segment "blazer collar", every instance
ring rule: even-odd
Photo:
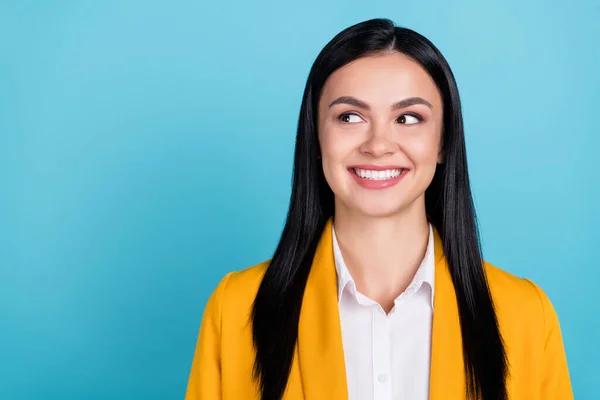
[[[440,236],[434,227],[435,239],[435,277],[436,293],[434,299],[430,377],[430,400],[442,400],[465,399],[466,392],[462,346],[462,336],[455,292]]]
[[[336,271],[333,252],[332,229],[332,218],[326,224],[317,248],[305,290],[298,328],[298,357],[305,399],[327,399],[340,400],[348,398],[345,364],[338,304]],[[444,255],[442,243],[438,233],[434,227],[435,285],[434,308],[430,378],[430,400],[440,400],[463,399],[465,391],[461,332],[455,293]]]
[[[320,399],[326,399],[337,400],[348,399],[341,326],[337,298],[337,283],[333,252],[332,237],[332,219],[326,224],[317,248],[307,282],[300,314],[298,330],[298,355],[305,400]]]

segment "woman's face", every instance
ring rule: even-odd
[[[406,209],[417,201],[424,201],[424,192],[431,182],[438,162],[441,162],[442,102],[434,81],[418,63],[398,52],[361,58],[337,70],[328,78],[321,95],[318,112],[318,129],[324,175],[335,196],[336,214],[342,206],[350,211],[372,216],[392,215]]]

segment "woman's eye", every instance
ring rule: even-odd
[[[423,120],[422,119],[421,117],[417,115],[407,114],[402,114],[398,119],[398,123],[409,125],[418,123]]]
[[[358,115],[351,113],[346,113],[342,114],[337,118],[341,121],[345,123],[356,123],[362,121],[362,120]]]

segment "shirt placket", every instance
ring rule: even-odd
[[[378,305],[373,307],[372,317],[373,359],[373,386],[374,390],[373,395],[373,400],[392,400],[391,348],[390,329],[390,323],[385,313],[381,307]]]

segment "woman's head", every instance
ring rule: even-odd
[[[324,175],[334,194],[336,214],[354,212],[369,215],[390,215],[409,208],[419,208],[424,214],[424,194],[433,179],[437,163],[441,161],[441,142],[443,123],[442,99],[435,83],[420,64],[396,49],[379,54],[361,57],[333,72],[324,85],[318,107],[318,132]]]
[[[413,207],[422,208],[427,203],[427,213],[437,224],[442,222],[440,204],[444,189],[447,171],[452,170],[451,177],[466,176],[467,171],[460,99],[453,75],[444,57],[429,40],[409,29],[397,27],[389,20],[375,19],[352,26],[336,35],[323,49],[315,61],[309,75],[301,109],[296,151],[294,186],[305,185],[313,186],[320,199],[323,213],[329,216],[333,214],[334,206],[368,215],[388,215]],[[383,168],[383,172],[371,172]]]
[[[439,235],[455,291],[461,329],[467,392],[467,397],[488,400],[506,400],[505,380],[508,366],[493,304],[485,277],[468,174],[460,100],[453,75],[444,57],[429,40],[409,29],[395,27],[390,20],[374,19],[351,26],[334,37],[319,54],[310,71],[302,100],[295,151],[292,191],[288,213],[282,235],[257,292],[252,311],[253,338],[256,351],[254,372],[264,399],[279,399],[285,390],[297,341],[299,317],[305,288],[319,241],[328,220],[337,211],[359,212],[365,215],[390,215],[414,207],[422,207]],[[385,185],[377,181],[368,181],[356,175],[375,177],[374,172],[365,171],[379,167],[390,169],[380,177],[395,176],[395,185],[384,190],[364,188]]]

